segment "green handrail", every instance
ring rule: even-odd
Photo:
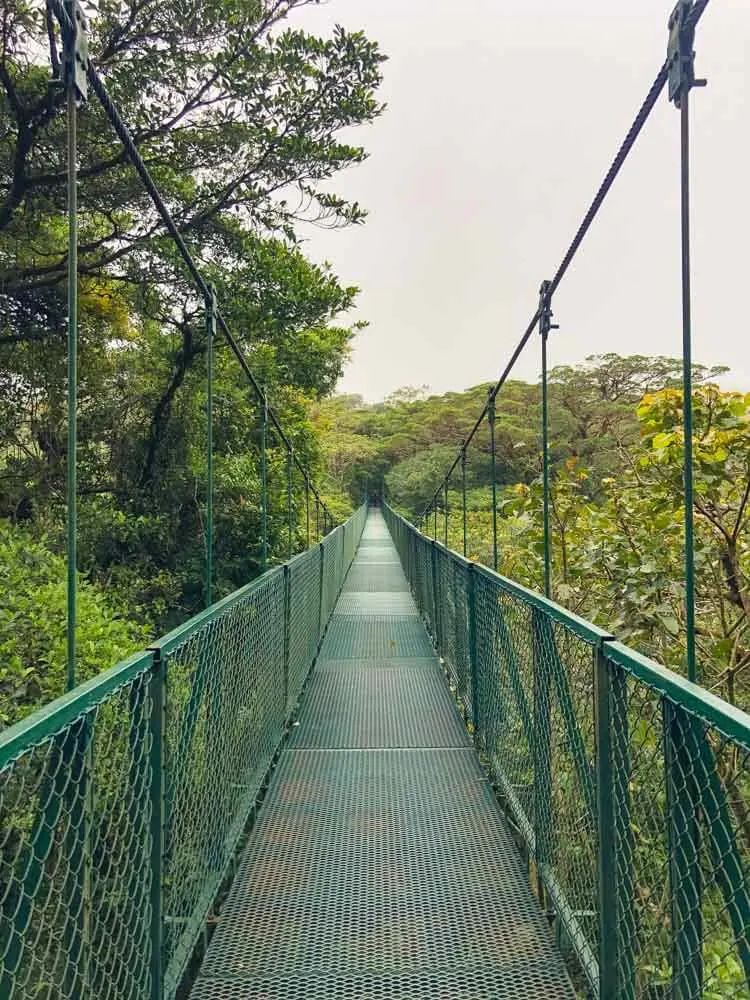
[[[5,1000],[84,998],[88,1000],[171,1000],[176,994],[225,878],[319,649],[321,637],[359,543],[366,516],[364,505],[321,543],[223,599],[143,651],[108,670],[0,734],[0,995]]]
[[[750,716],[622,644],[611,635],[546,598],[445,548],[385,505],[383,510],[415,599],[451,678],[462,678],[462,649],[471,650],[470,691],[457,687],[456,695],[465,711],[470,700],[474,738],[488,764],[498,794],[533,863],[543,901],[566,938],[592,995],[607,1000],[665,997],[716,1000],[750,995]]]

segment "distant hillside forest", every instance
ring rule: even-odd
[[[589,357],[584,365],[555,367],[550,378],[552,484],[553,586],[555,598],[570,609],[612,630],[617,637],[679,671],[684,661],[682,448],[683,444],[681,362],[676,358],[605,355]],[[694,374],[698,652],[703,683],[722,696],[748,707],[746,671],[750,665],[748,558],[748,495],[750,491],[750,394],[722,391],[716,382],[728,369],[696,366]],[[403,388],[378,404],[367,404],[358,396],[337,396],[319,403],[314,417],[327,463],[330,493],[347,492],[354,502],[384,488],[391,504],[411,520],[420,518],[483,406],[491,382],[461,392],[429,397],[424,389]],[[543,578],[541,456],[541,395],[539,385],[510,380],[498,394],[496,426],[499,571],[539,591]],[[492,565],[492,517],[489,430],[486,421],[469,448],[467,463],[468,556]],[[460,470],[455,470],[449,493],[449,545],[460,551],[463,545]],[[438,538],[444,537],[443,502],[438,507]],[[423,530],[435,530],[432,517]]]

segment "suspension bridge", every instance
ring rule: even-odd
[[[106,1000],[326,998],[595,998],[637,1000],[750,999],[750,717],[698,685],[693,591],[688,98],[695,85],[693,39],[708,0],[680,0],[670,18],[668,55],[551,281],[543,282],[534,315],[480,415],[416,527],[385,503],[366,504],[337,526],[221,311],[86,48],[80,5],[49,0],[63,38],[69,157],[68,693],[0,734],[0,998]],[[684,404],[686,680],[640,654],[552,600],[546,344],[552,325],[552,298],[664,88],[681,113]],[[205,304],[208,364],[205,610],[163,638],[83,684],[76,684],[76,469],[77,355],[76,112],[88,89],[101,104]],[[223,335],[261,408],[262,575],[218,602],[213,597],[212,343]],[[542,345],[545,594],[529,590],[498,573],[494,418],[501,388],[534,331]],[[491,430],[493,569],[466,558],[466,455],[484,422]],[[274,434],[286,452],[289,559],[269,569],[267,436]],[[458,469],[461,477],[464,553],[448,549],[449,486]],[[303,510],[308,548],[294,555],[294,525]]]

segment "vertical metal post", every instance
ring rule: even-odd
[[[306,510],[306,522],[307,544],[307,548],[309,549],[311,545],[311,527],[310,504],[310,488],[309,479],[305,473],[305,488]]]
[[[437,540],[438,526],[438,519],[437,500],[435,500],[434,512],[433,535],[432,534],[433,540]]]
[[[688,678],[694,681],[698,679],[695,644],[694,521],[692,375],[690,232],[690,168],[689,93],[694,86],[705,86],[706,80],[696,80],[694,73],[694,44],[695,26],[691,19],[694,0],[678,0],[669,20],[668,69],[668,98],[680,109],[681,253],[683,384],[684,446],[683,464],[684,496],[686,652]]]
[[[262,398],[261,423],[261,480],[262,502],[261,532],[262,538],[261,571],[265,572],[267,568],[268,556],[268,491],[267,458],[268,412],[268,405],[267,396],[264,387]]]
[[[551,597],[551,553],[550,508],[549,456],[549,427],[547,343],[550,330],[558,327],[551,322],[552,316],[550,290],[550,281],[543,281],[540,290],[539,322],[542,350],[542,442],[543,464],[543,514],[544,576],[545,596]]]
[[[466,453],[466,448],[464,447],[461,453],[462,500],[462,522],[463,554],[466,558],[468,549],[467,542],[467,512],[466,489],[466,464],[467,460]]]
[[[476,593],[476,571],[474,566],[471,562],[467,567],[468,607],[469,657],[471,688],[471,714],[474,739],[479,740],[480,718],[480,698],[477,632]]]
[[[532,615],[533,687],[534,709],[533,745],[536,858],[539,879],[538,888],[541,901],[543,892],[541,877],[552,861],[553,849],[551,732],[551,682],[548,645],[549,639],[549,622],[543,612],[534,607]]]
[[[207,474],[206,529],[205,603],[208,608],[212,602],[214,533],[214,511],[213,507],[214,485],[213,450],[214,368],[214,351],[216,328],[216,297],[215,290],[212,285],[208,290],[208,294],[205,304],[207,347]]]
[[[293,517],[294,513],[293,506],[293,482],[294,454],[293,449],[289,448],[287,452],[287,507],[288,529],[288,557],[291,558],[293,554]]]
[[[600,649],[594,649],[597,796],[598,844],[599,971],[599,1000],[618,1000],[618,898],[614,786],[613,777],[616,765],[613,756],[610,681],[609,666]]]
[[[291,706],[289,704],[289,682],[291,647],[291,570],[287,563],[283,568],[284,598],[284,620],[283,657],[283,701],[284,707],[283,716],[286,723],[289,719]]]
[[[164,916],[163,909],[163,870],[165,817],[164,744],[166,707],[167,661],[156,652],[149,688],[150,714],[149,720],[150,742],[150,780],[149,789],[151,818],[150,824],[150,955],[151,987],[150,1000],[162,1000],[164,993],[163,939]]]
[[[431,567],[433,599],[433,638],[436,649],[441,656],[443,651],[441,623],[441,613],[442,603],[439,598],[438,591],[438,580],[437,561],[438,555],[437,544],[431,545]]]
[[[67,665],[66,686],[69,691],[75,686],[77,622],[77,360],[78,253],[77,192],[77,104],[79,92],[76,82],[76,38],[85,26],[75,1],[66,0],[66,8],[74,27],[74,35],[65,41],[65,76],[67,132],[67,201],[68,235],[67,287],[68,305],[67,328],[67,469],[66,496],[67,518]]]
[[[493,569],[497,572],[498,566],[497,521],[496,442],[495,430],[496,414],[496,405],[494,392],[490,389],[488,401],[488,413],[490,432],[491,466],[492,490],[492,520],[493,542]]]
[[[695,648],[694,532],[692,378],[690,263],[689,138],[689,84],[684,82],[680,109],[681,125],[681,212],[683,365],[684,458],[685,564],[685,599],[687,654],[687,672],[689,680],[698,681]]]
[[[703,929],[700,833],[698,815],[701,791],[697,788],[688,730],[697,721],[665,698],[662,703],[665,753],[664,765],[667,790],[667,806],[670,891],[672,914],[672,996],[677,1000],[692,1000],[702,995],[703,981]]]
[[[446,548],[448,547],[449,525],[449,514],[448,491],[448,480],[446,479],[444,483],[444,513],[445,517],[444,532],[444,544]]]

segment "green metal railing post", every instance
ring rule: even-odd
[[[68,234],[67,289],[68,304],[67,327],[67,445],[66,456],[67,560],[67,664],[66,686],[69,691],[75,687],[77,632],[77,431],[78,357],[77,324],[78,290],[78,236],[77,103],[81,94],[77,69],[79,62],[79,36],[85,41],[85,21],[76,0],[66,0],[65,6],[74,28],[73,36],[64,40],[64,79],[66,91],[67,153],[67,212]]]
[[[214,380],[214,351],[216,332],[217,305],[215,289],[211,285],[205,304],[206,333],[207,341],[207,470],[206,531],[205,603],[207,608],[212,602],[214,533],[214,509],[213,505],[214,491],[213,440]]]
[[[306,522],[307,548],[309,549],[311,545],[311,526],[310,503],[310,488],[309,479],[305,473],[305,491],[306,513]]]
[[[545,625],[542,612],[534,607],[532,614],[533,687],[534,709],[533,746],[534,778],[534,809],[537,876],[552,863],[553,847],[552,808],[551,727],[551,673],[544,647]],[[543,897],[542,878],[538,878],[538,889],[541,901]]]
[[[692,368],[690,229],[690,160],[689,97],[692,87],[705,85],[706,81],[694,79],[694,45],[695,25],[691,23],[693,0],[679,0],[670,17],[668,25],[670,32],[668,50],[669,82],[669,99],[680,109],[680,181],[681,203],[681,269],[684,445],[683,458],[684,498],[686,648],[687,672],[689,680],[698,681],[695,642],[694,524]]]
[[[466,490],[466,463],[467,465],[466,449],[463,448],[461,454],[461,470],[462,492],[462,524],[463,554],[466,558],[468,549],[467,542],[467,513]]]
[[[432,534],[433,540],[437,540],[438,528],[438,516],[437,501],[435,501],[434,512],[433,535]]]
[[[288,557],[291,558],[293,554],[293,538],[294,534],[293,525],[294,514],[293,499],[293,483],[294,453],[292,447],[287,450],[287,508],[288,530]]]
[[[166,708],[167,660],[156,652],[149,687],[150,713],[149,719],[150,759],[150,782],[149,786],[150,808],[150,957],[151,986],[150,1000],[164,1000],[164,958],[163,949],[164,915],[163,869],[165,834],[165,798],[166,784],[164,778],[165,754]]]
[[[318,639],[321,639],[324,626],[323,615],[324,593],[325,576],[324,572],[325,560],[325,542],[321,540],[320,545],[319,584],[318,628]]]
[[[469,640],[469,658],[471,685],[471,713],[474,739],[479,740],[480,714],[479,669],[477,647],[476,581],[476,571],[473,564],[469,563],[467,569],[468,578],[467,583],[468,596],[467,604]]]
[[[540,287],[539,328],[541,338],[542,370],[542,443],[543,465],[543,525],[544,547],[544,584],[546,597],[551,597],[551,543],[550,518],[549,438],[548,377],[547,343],[550,330],[558,328],[552,321],[551,300],[550,291],[551,283],[545,280]]]
[[[261,571],[266,572],[268,559],[268,484],[267,461],[268,413],[268,404],[267,395],[264,387],[262,396],[261,419],[261,477],[262,507],[261,530],[262,540]]]
[[[493,543],[493,569],[497,572],[498,566],[497,521],[496,442],[495,428],[496,420],[496,405],[494,392],[490,390],[488,394],[488,416],[490,432],[491,467],[492,489],[492,521]]]
[[[283,691],[284,721],[288,722],[289,710],[289,677],[291,648],[291,573],[289,565],[285,564],[283,568],[284,591],[284,630],[283,663]]]
[[[695,773],[687,727],[695,725],[697,720],[665,698],[662,703],[665,753],[664,759],[666,775],[670,893],[672,912],[672,997],[676,1000],[692,1000],[702,995],[703,981],[703,943],[702,884],[700,861],[700,837],[698,813],[701,796],[695,782]]]
[[[440,614],[441,603],[438,598],[438,582],[437,563],[438,553],[436,539],[431,546],[431,566],[432,580],[433,602],[434,611],[433,620],[434,639],[438,653],[442,653],[442,636]]]
[[[598,825],[598,894],[599,928],[599,1000],[618,1000],[619,939],[618,934],[618,879],[616,849],[616,832],[613,776],[616,766],[613,756],[610,667],[599,648],[594,649],[597,811]]]
[[[445,518],[444,531],[444,544],[446,548],[448,547],[449,527],[449,514],[448,491],[448,480],[446,479],[444,483],[444,514]]]

